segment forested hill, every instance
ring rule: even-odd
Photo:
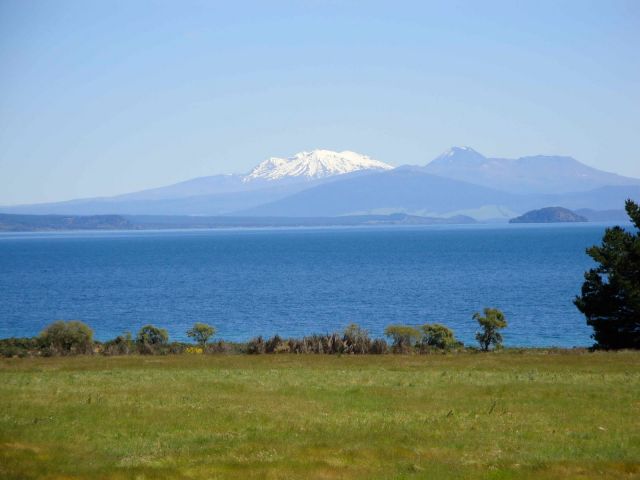
[[[68,216],[64,215],[34,215],[0,214],[0,231],[37,231],[60,230],[102,230],[125,229],[134,228],[133,224],[123,216],[117,215]]]
[[[514,218],[509,221],[511,223],[552,223],[575,222],[587,222],[588,219],[568,209],[560,207],[549,207],[530,211],[521,216]]]
[[[66,230],[136,230],[169,229],[228,228],[293,227],[318,227],[384,225],[420,225],[465,224],[477,223],[472,217],[460,215],[445,218],[414,216],[401,213],[386,215],[360,215],[333,217],[258,217],[224,216],[205,216],[117,215],[74,216],[56,215],[34,215],[0,214],[0,231],[43,231]]]

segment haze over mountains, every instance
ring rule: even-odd
[[[329,217],[349,215],[385,215],[398,213],[434,217],[468,215],[478,220],[507,219],[532,209],[555,205],[573,209],[620,210],[626,198],[640,199],[640,179],[625,177],[589,167],[570,157],[552,156],[534,156],[515,159],[487,158],[469,147],[453,147],[424,166],[405,165],[397,168],[364,155],[350,151],[336,152],[325,150],[301,152],[289,158],[272,157],[260,163],[246,175],[219,175],[197,178],[172,185],[113,197],[82,199],[56,203],[2,207],[0,211],[6,213],[84,215],[120,214],[125,215],[205,215],[295,217]],[[397,163],[413,163],[398,159],[392,159]]]

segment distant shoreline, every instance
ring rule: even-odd
[[[359,215],[339,217],[210,217],[131,215],[97,215],[93,216],[55,215],[21,215],[0,213],[0,234],[6,233],[105,232],[143,232],[166,231],[248,230],[337,228],[370,227],[475,226],[510,226],[569,225],[576,222],[533,222],[509,224],[508,220],[478,221],[463,215],[443,218],[437,217],[425,217],[402,214],[378,215]],[[578,222],[584,225],[608,225],[629,222],[605,221]]]
[[[387,215],[356,215],[337,217],[247,217],[203,216],[143,215],[24,215],[0,213],[0,231],[40,231],[99,230],[155,230],[180,229],[251,228],[302,227],[363,226],[390,225],[461,225],[478,223],[473,218],[462,215],[443,218],[439,217],[426,217],[396,213]]]

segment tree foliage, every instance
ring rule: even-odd
[[[80,321],[66,321],[60,320],[49,325],[40,333],[40,340],[50,354],[68,355],[69,354],[87,354],[93,352],[93,331],[89,326]]]
[[[386,336],[392,339],[392,351],[396,353],[404,353],[410,351],[415,346],[416,342],[420,339],[421,335],[420,331],[413,327],[405,325],[390,325],[386,327],[384,332]]]
[[[421,341],[422,347],[426,349],[449,350],[456,348],[462,345],[461,342],[457,341],[452,330],[445,326],[437,323],[427,324],[422,326],[423,336]]]
[[[494,308],[486,308],[483,310],[484,316],[477,312],[472,317],[479,323],[481,330],[476,333],[476,339],[479,343],[482,350],[487,352],[491,347],[492,344],[495,350],[502,347],[503,338],[499,330],[507,327],[507,322],[502,311]]]
[[[585,316],[588,325],[594,329],[595,347],[605,349],[640,348],[640,231],[631,232],[617,226],[605,230],[601,245],[588,248],[587,253],[598,265],[585,273],[585,278],[580,295],[575,298],[574,303]],[[625,204],[626,211],[636,229],[640,230],[640,205],[628,199]]]
[[[204,349],[209,339],[215,335],[216,331],[215,327],[204,323],[196,322],[192,328],[187,331],[187,336],[193,339],[197,343]]]
[[[136,338],[136,342],[141,353],[148,354],[165,353],[166,347],[168,343],[168,338],[169,338],[167,330],[159,328],[149,324],[142,327],[138,333]]]

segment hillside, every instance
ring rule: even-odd
[[[314,186],[278,200],[245,210],[238,211],[233,214],[257,216],[265,215],[276,216],[325,216],[391,213],[401,212],[413,215],[428,216],[448,216],[460,214],[472,216],[478,220],[487,220],[501,217],[505,220],[527,211],[555,204],[574,209],[585,208],[596,210],[619,209],[627,198],[640,198],[640,186],[622,186],[604,187],[590,191],[562,194],[516,194],[478,185],[429,174],[419,167],[399,167],[394,170],[364,175],[339,177],[333,182]]]
[[[509,223],[564,223],[587,222],[587,218],[577,214],[565,208],[559,207],[547,207],[541,209],[529,211],[518,217],[509,220]]]
[[[312,216],[329,216],[402,212],[414,215],[430,215],[475,208],[484,205],[503,205],[517,202],[517,198],[512,194],[428,174],[409,168],[398,168],[390,171],[348,178],[317,186],[297,193],[286,198],[237,213],[247,215]]]

